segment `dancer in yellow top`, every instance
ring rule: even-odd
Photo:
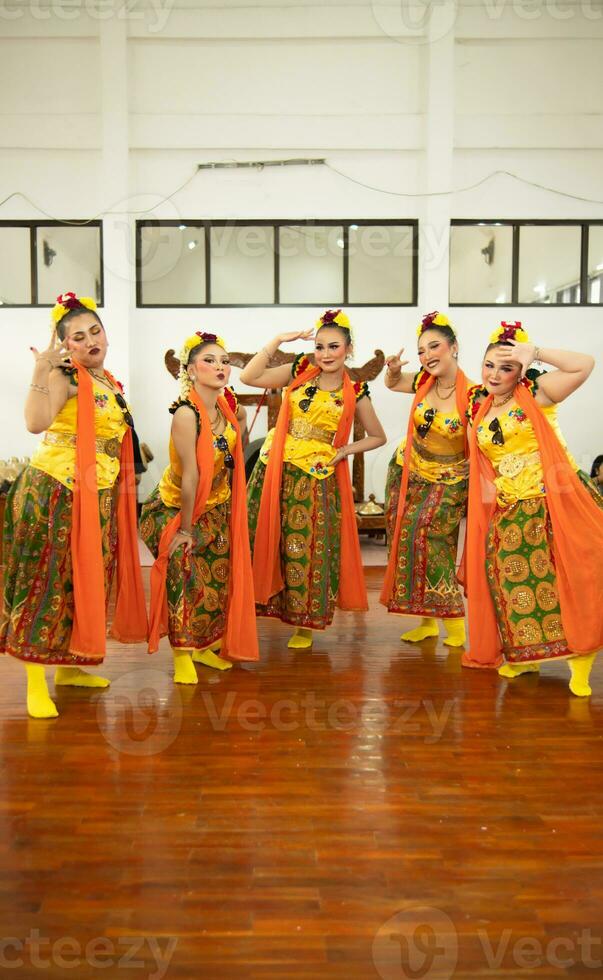
[[[468,485],[468,463],[466,449],[466,413],[468,380],[458,365],[458,341],[448,318],[437,311],[424,316],[418,330],[418,355],[422,367],[418,374],[403,371],[402,351],[387,359],[386,386],[393,391],[415,394],[406,435],[389,466],[386,490],[386,516],[390,553],[381,600],[392,613],[423,617],[420,625],[402,634],[401,640],[417,642],[439,634],[437,619],[442,619],[446,632],[444,643],[450,646],[461,646],[465,643],[464,602],[455,571],[460,521],[465,514]]]
[[[557,405],[585,383],[595,362],[589,354],[535,347],[519,323],[503,323],[491,338],[482,367],[483,385],[470,391],[471,459],[467,548],[467,583],[469,608],[470,650],[462,657],[465,667],[499,667],[499,674],[509,679],[538,668],[542,662],[568,658],[571,673],[570,690],[579,697],[591,694],[588,678],[598,648],[603,644],[603,501],[588,476],[580,471],[567,448],[557,421]],[[542,373],[528,369],[535,360],[551,365],[555,370]]]

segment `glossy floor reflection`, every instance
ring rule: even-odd
[[[288,630],[276,623],[261,621],[262,663],[219,673],[200,666],[198,687],[173,687],[166,641],[156,656],[112,644],[105,668],[113,687],[101,694],[62,688],[55,696],[62,716],[52,723],[27,720],[25,713],[22,665],[3,657],[0,696],[1,753],[0,828],[2,941],[0,959],[7,977],[147,978],[397,978],[594,977],[603,955],[603,661],[593,669],[591,701],[578,701],[568,693],[565,664],[507,683],[491,672],[460,669],[460,655],[432,639],[415,648],[397,639],[410,620],[387,616],[376,600],[382,570],[369,570],[371,608],[368,616],[338,614],[333,630],[316,638],[312,653],[287,650]]]

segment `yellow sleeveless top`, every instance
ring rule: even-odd
[[[165,469],[159,484],[159,493],[162,501],[166,507],[181,509],[181,489],[182,465],[172,439],[170,437],[169,448],[169,455],[170,463]],[[217,448],[217,437],[214,441],[214,473],[211,487],[204,511],[206,512],[229,499],[231,494],[230,473],[224,462],[226,452]],[[237,436],[233,425],[227,421],[225,430],[222,434],[226,439],[229,453],[233,454]]]
[[[449,413],[431,407],[424,399],[417,404],[413,419],[414,429],[410,463],[411,472],[416,474],[427,482],[453,485],[468,479],[468,461],[465,457],[463,426],[456,407]],[[426,425],[425,414],[428,410],[435,411],[432,422],[425,436],[419,435],[419,425]],[[403,466],[406,441],[404,438],[398,449],[396,462]]]
[[[333,474],[334,468],[332,464],[337,452],[332,443],[339,424],[343,410],[342,388],[329,392],[315,388],[315,378],[305,386],[298,388],[291,393],[289,431],[286,437],[283,460],[296,466],[304,472],[318,479],[325,479]],[[292,378],[296,377],[311,365],[305,355],[298,355],[292,367]],[[267,463],[275,430],[270,430],[260,451],[260,461]],[[355,386],[357,402],[369,393],[367,384],[357,382]]]
[[[33,455],[29,465],[44,472],[72,491],[74,486],[77,424],[77,395],[69,398],[48,429]],[[120,464],[121,443],[128,427],[124,419],[124,415],[113,393],[93,381],[95,410],[96,454],[96,473],[98,489],[106,489],[113,486],[119,474]]]
[[[477,430],[477,438],[480,449],[487,457],[494,467],[498,502],[503,506],[507,506],[517,501],[544,495],[545,490],[542,466],[536,437],[531,423],[521,408],[517,404],[512,404],[499,418],[504,442],[501,446],[491,442],[494,432],[489,428],[491,422],[480,423]],[[577,471],[578,467],[568,449],[557,419],[557,404],[544,407],[540,407],[564,449],[573,468]]]

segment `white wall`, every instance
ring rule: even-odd
[[[414,350],[419,312],[448,306],[448,218],[603,218],[603,206],[562,197],[501,175],[483,182],[494,171],[509,171],[534,182],[603,201],[603,132],[601,108],[603,13],[595,5],[496,3],[441,5],[419,31],[424,6],[357,0],[353,2],[209,2],[190,0],[177,7],[168,0],[134,4],[128,15],[101,18],[90,1],[83,10],[55,0],[45,6],[13,3],[0,13],[0,201],[17,190],[25,194],[0,206],[0,219],[40,217],[38,207],[56,217],[85,218],[108,208],[105,218],[105,321],[110,335],[110,366],[127,384],[140,433],[157,455],[144,489],[156,479],[165,460],[170,417],[166,410],[177,389],[163,366],[163,353],[200,327],[222,333],[233,349],[254,350],[279,330],[311,325],[320,309],[290,308],[183,310],[135,309],[134,215],[170,218],[420,218],[419,308],[351,308],[357,339],[356,363],[366,361],[376,348]],[[465,370],[476,380],[486,337],[501,318],[522,319],[538,343],[593,351],[599,361],[594,378],[561,409],[562,424],[574,453],[585,468],[603,444],[598,418],[603,372],[601,309],[518,309],[454,308]],[[21,424],[21,408],[31,374],[30,343],[40,347],[48,333],[47,310],[0,309],[4,356],[0,392],[1,457],[29,454],[37,440]],[[409,398],[388,393],[379,379],[372,387],[374,403],[385,424],[390,444],[367,458],[367,490],[382,495],[387,461],[406,424]],[[351,182],[324,167],[194,173],[198,162],[290,157],[324,155],[332,166],[365,184],[397,192],[386,195]],[[403,196],[480,185],[441,199]]]

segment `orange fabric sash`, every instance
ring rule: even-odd
[[[226,614],[226,632],[222,642],[221,655],[231,660],[256,661],[259,657],[255,612],[255,605],[247,517],[245,468],[241,438],[238,422],[225,397],[219,396],[217,403],[225,418],[234,426],[237,436],[234,452],[234,464],[231,503],[229,581]],[[169,546],[181,524],[180,510],[164,528],[159,545],[159,553],[151,572],[151,630],[149,642],[149,654],[157,651],[160,637],[168,633],[168,614],[166,582]],[[200,430],[196,446],[196,455],[199,475],[192,519],[194,525],[203,513],[210,492],[214,469],[214,454],[213,437],[206,408],[196,391],[192,388],[188,396],[198,410],[200,418]]]
[[[392,599],[401,530],[410,476],[410,464],[414,431],[414,416],[416,408],[435,384],[435,378],[429,374],[417,390],[410,411],[407,429],[401,485],[398,503],[394,533],[391,544],[389,558],[382,589],[380,596],[380,602],[387,606]],[[467,379],[463,371],[458,367],[455,386],[456,406],[463,426],[465,454],[467,451],[467,424],[466,413],[468,405],[467,386]]]
[[[576,475],[564,449],[537,402],[523,384],[515,388],[515,398],[534,428],[542,463],[547,503],[553,534],[553,555],[563,628],[571,653],[589,653],[603,646],[603,513]],[[493,466],[477,446],[477,426],[490,408],[493,396],[489,396],[482,405],[474,421],[471,436],[471,464],[468,518],[467,552],[470,649],[462,657],[463,666],[496,668],[502,661],[500,637],[485,570],[486,535],[496,504]]]
[[[78,373],[76,458],[71,539],[74,597],[74,618],[69,650],[73,654],[102,660],[106,649],[106,625],[104,573],[98,491],[96,475],[95,418],[93,387],[90,372],[74,360]],[[139,558],[137,532],[136,495],[131,429],[127,429],[121,445],[117,514],[118,538],[116,607],[111,635],[122,642],[133,643],[147,639],[148,625]],[[115,380],[107,371],[107,378],[117,386]]]
[[[266,470],[258,517],[253,558],[253,568],[256,602],[263,604],[284,588],[280,554],[281,522],[281,487],[284,447],[289,424],[291,392],[306,384],[320,374],[320,368],[311,367],[290,383],[285,392],[276,425]],[[351,611],[364,611],[369,608],[362,564],[349,466],[346,458],[337,463],[335,471],[341,502],[341,533],[340,584],[337,604],[340,609]],[[343,412],[332,444],[337,448],[347,443],[352,427],[356,406],[355,389],[346,371],[343,373]]]

